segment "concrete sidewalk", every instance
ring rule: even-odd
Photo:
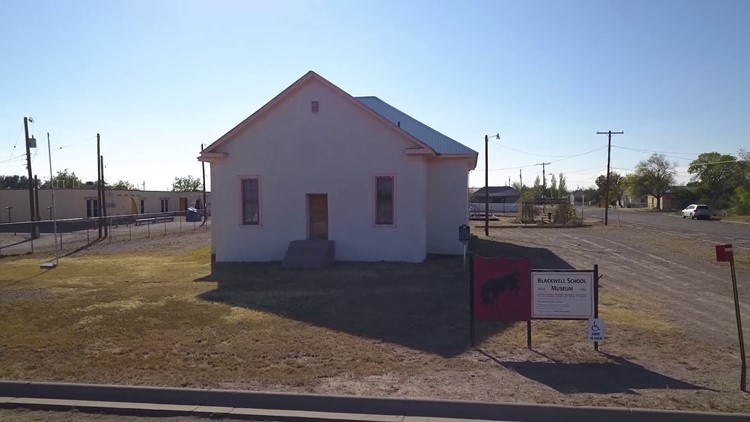
[[[0,408],[26,408],[42,410],[75,410],[92,412],[148,416],[181,416],[242,418],[254,420],[313,421],[327,420],[342,421],[413,422],[460,420],[525,421],[594,421],[629,422],[654,420],[659,422],[696,421],[750,421],[750,414],[730,414],[618,408],[572,407],[548,405],[386,398],[259,392],[233,390],[165,388],[109,385],[0,381]]]

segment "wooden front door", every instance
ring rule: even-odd
[[[307,194],[308,204],[308,239],[328,239],[328,207],[327,194]]]

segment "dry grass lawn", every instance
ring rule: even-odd
[[[687,347],[695,353],[712,354],[712,345],[689,338],[683,330],[634,298],[602,290],[602,310],[613,333],[600,355],[584,339],[583,322],[534,321],[534,351],[525,350],[525,325],[479,324],[480,349],[468,348],[468,289],[460,258],[433,258],[425,264],[337,264],[326,270],[310,271],[280,270],[276,264],[227,266],[211,274],[206,237],[182,236],[179,244],[150,246],[135,243],[110,249],[102,245],[61,260],[59,268],[49,271],[39,270],[40,255],[0,259],[0,379],[226,388],[455,399],[733,411],[750,411],[750,401],[727,384],[712,382],[711,367],[688,369],[674,357]],[[568,263],[545,247],[485,241],[484,247],[510,256],[531,255],[535,267],[564,268]],[[667,365],[649,367],[649,362],[670,361]],[[659,342],[660,348],[644,347]]]

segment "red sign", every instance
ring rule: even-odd
[[[474,290],[475,318],[479,320],[526,321],[531,320],[531,262],[529,258],[514,259],[506,258],[486,258],[478,256],[474,256],[473,268],[474,272]]]
[[[716,251],[716,258],[718,262],[733,262],[733,253],[732,244],[726,245],[715,245]]]

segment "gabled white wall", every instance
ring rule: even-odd
[[[439,159],[431,159],[428,163],[428,230],[427,247],[428,253],[443,254],[463,254],[463,246],[458,240],[458,227],[463,224],[468,224],[468,158],[441,158]]]
[[[423,157],[405,155],[405,149],[416,146],[389,127],[355,106],[352,102],[312,78],[234,139],[218,147],[215,151],[228,153],[227,159],[211,164],[211,174],[213,199],[212,220],[213,247],[218,262],[247,261],[277,261],[282,259],[291,240],[307,239],[307,214],[306,193],[328,193],[329,238],[336,242],[336,259],[342,261],[396,261],[421,262],[427,255],[427,190],[426,185],[427,167]],[[374,179],[375,175],[395,175],[396,223],[394,227],[374,227]],[[261,176],[261,226],[241,225],[241,176]],[[311,113],[311,101],[319,101],[320,113]]]

